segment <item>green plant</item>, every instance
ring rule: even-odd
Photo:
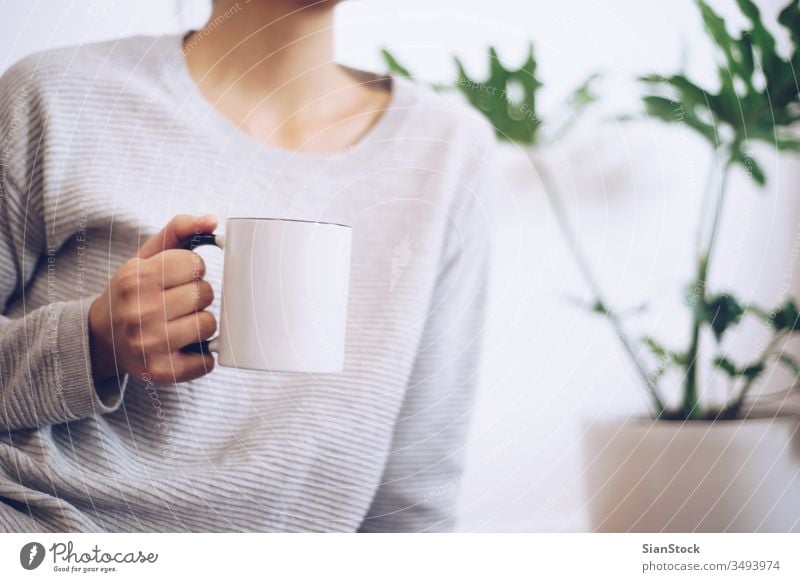
[[[774,362],[787,366],[795,375],[795,385],[800,375],[800,364],[778,348],[790,333],[800,331],[800,314],[792,299],[770,312],[751,304],[741,304],[731,293],[713,293],[708,290],[708,274],[718,233],[731,166],[742,166],[757,184],[763,185],[767,179],[759,164],[749,155],[747,147],[751,140],[759,140],[784,151],[800,151],[800,140],[790,132],[800,119],[800,102],[796,72],[800,70],[800,2],[794,0],[781,11],[777,22],[788,31],[794,50],[787,61],[778,54],[773,36],[764,25],[756,5],[750,0],[737,0],[737,4],[751,26],[737,37],[730,36],[723,20],[702,0],[696,0],[708,33],[723,57],[718,69],[719,90],[703,89],[681,74],[666,77],[651,75],[640,79],[652,92],[642,98],[647,113],[665,122],[681,124],[700,134],[713,146],[714,154],[697,239],[696,273],[686,298],[692,314],[691,333],[686,350],[669,349],[651,336],[635,342],[626,331],[622,315],[612,310],[580,245],[556,185],[536,153],[539,147],[552,143],[564,134],[583,109],[598,99],[592,90],[593,76],[572,92],[566,101],[572,109],[569,119],[554,131],[537,113],[537,96],[543,85],[536,75],[537,62],[532,46],[524,64],[516,70],[505,67],[492,47],[489,51],[489,77],[481,82],[470,77],[459,59],[454,59],[458,73],[455,83],[437,87],[441,90],[457,90],[492,123],[499,139],[522,146],[541,179],[549,202],[581,274],[593,297],[591,310],[607,319],[649,394],[656,418],[685,420],[738,418],[756,381]],[[749,314],[759,317],[773,331],[769,344],[753,362],[740,366],[718,352],[712,363],[735,383],[730,400],[718,409],[703,406],[699,393],[698,361],[704,329],[710,329],[718,345],[725,334]],[[682,372],[682,398],[678,407],[668,408],[661,392],[667,371]],[[412,75],[390,52],[383,50],[384,60],[392,72],[412,79]],[[657,361],[654,371],[642,357],[643,349],[650,352]]]
[[[514,69],[507,68],[501,61],[495,48],[490,46],[488,53],[489,77],[481,81],[470,77],[461,61],[456,56],[454,60],[458,76],[452,84],[435,86],[440,91],[458,90],[492,124],[499,140],[515,144],[521,147],[538,175],[557,223],[567,243],[579,272],[593,296],[591,311],[602,315],[609,321],[623,349],[632,362],[642,381],[649,391],[655,408],[659,411],[666,409],[658,392],[653,375],[649,373],[635,345],[626,332],[621,315],[612,310],[599,285],[597,277],[585,254],[562,201],[562,196],[547,167],[537,154],[541,148],[556,142],[568,131],[584,110],[598,99],[592,88],[597,76],[593,74],[561,100],[566,104],[570,113],[566,120],[554,127],[538,110],[538,93],[544,86],[536,74],[537,60],[531,44],[522,67]],[[395,74],[412,79],[413,75],[385,48],[382,52],[387,68]]]
[[[787,336],[798,329],[797,310],[793,300],[769,312],[751,304],[744,304],[731,294],[710,292],[708,277],[713,258],[726,196],[728,177],[732,166],[741,166],[758,185],[766,184],[766,176],[760,165],[748,154],[748,145],[756,139],[783,151],[800,151],[800,141],[792,131],[800,119],[800,95],[796,74],[800,67],[800,2],[793,0],[779,14],[778,23],[787,30],[793,45],[792,55],[785,61],[778,52],[774,38],[762,21],[759,10],[751,0],[735,0],[750,26],[736,36],[730,34],[723,19],[702,0],[696,0],[706,30],[720,53],[717,90],[700,87],[681,74],[669,76],[649,75],[640,79],[651,92],[642,98],[648,114],[668,123],[681,124],[696,132],[712,146],[714,153],[696,241],[696,274],[687,294],[687,305],[691,308],[692,322],[689,344],[685,350],[667,359],[667,367],[674,366],[683,373],[683,397],[679,408],[666,414],[679,419],[734,418],[740,415],[746,398],[759,377],[775,362],[788,366],[796,376],[800,368],[795,360],[777,349]],[[704,328],[710,329],[720,352],[720,343],[727,331],[735,327],[748,312],[758,316],[772,329],[772,337],[767,346],[755,360],[745,365],[738,365],[719,352],[712,362],[733,381],[732,397],[721,409],[707,409],[702,405],[699,392],[698,363]],[[645,343],[659,359],[666,351],[652,339]],[[717,173],[720,177],[716,185],[713,179]]]

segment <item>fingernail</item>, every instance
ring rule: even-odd
[[[201,216],[197,219],[200,221],[218,221],[217,216],[214,214],[206,214]]]

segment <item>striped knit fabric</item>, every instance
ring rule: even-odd
[[[37,54],[15,65],[0,79],[0,299],[0,531],[431,531],[452,528],[472,390],[478,367],[489,238],[483,188],[493,141],[491,129],[465,108],[401,79],[394,80],[392,104],[360,144],[337,156],[300,154],[266,147],[234,126],[198,93],[185,65],[181,36],[135,38]],[[115,270],[176,213],[209,214],[222,218],[258,215],[352,224],[354,241],[345,372],[323,376],[255,372],[219,367],[201,380],[175,385],[155,385],[146,378],[130,377],[99,387],[92,383],[86,313]],[[211,282],[220,295],[222,255],[214,249],[202,249]]]

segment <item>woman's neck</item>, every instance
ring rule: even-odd
[[[381,83],[366,82],[333,62],[333,9],[337,0],[249,0],[217,0],[208,24],[185,41],[184,51],[191,74],[201,91],[215,107],[246,132],[264,141],[284,148],[327,152],[338,151],[356,142],[381,115],[389,99],[389,94]]]
[[[220,88],[238,98],[269,95],[273,102],[285,101],[299,106],[319,96],[321,86],[330,89],[332,82],[338,85],[346,80],[346,76],[333,61],[333,10],[335,1],[302,2],[297,0],[271,0],[267,1],[217,0],[208,22],[186,45],[185,54],[191,70],[201,88],[212,93],[218,93]]]

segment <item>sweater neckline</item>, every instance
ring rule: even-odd
[[[413,104],[412,81],[390,75],[391,96],[385,109],[380,116],[357,142],[338,152],[330,153],[308,153],[271,146],[248,134],[216,108],[202,93],[191,75],[185,58],[184,39],[189,32],[163,36],[164,49],[161,53],[165,61],[161,80],[169,86],[179,100],[179,109],[197,121],[195,136],[212,134],[220,139],[219,146],[226,154],[242,156],[250,163],[267,162],[279,165],[281,171],[295,168],[301,171],[321,165],[340,161],[357,150],[384,146],[397,136],[401,122]]]

